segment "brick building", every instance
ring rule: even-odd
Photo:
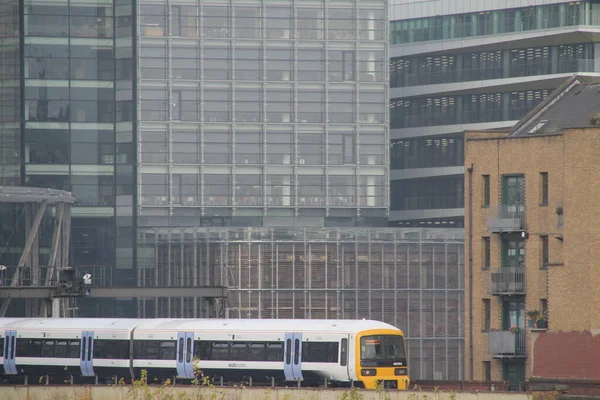
[[[467,132],[465,148],[465,256],[468,261],[465,266],[465,378],[473,380],[508,380],[514,390],[525,380],[546,379],[600,379],[600,337],[594,337],[600,327],[600,299],[600,269],[596,268],[600,255],[600,183],[594,177],[600,167],[600,84],[586,82],[575,76],[567,81],[508,132]],[[535,323],[530,313],[537,312],[547,318]]]

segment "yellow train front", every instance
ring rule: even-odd
[[[354,353],[356,380],[360,382],[362,386],[368,389],[375,389],[379,388],[405,390],[409,388],[410,382],[408,371],[405,342],[403,332],[396,329],[373,329],[359,332],[356,336]]]

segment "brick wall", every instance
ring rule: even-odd
[[[482,299],[491,299],[491,327],[501,329],[501,297],[490,295],[490,271],[482,269],[483,252],[482,237],[489,236],[491,244],[491,270],[501,267],[501,235],[487,233],[488,209],[483,207],[483,175],[490,175],[492,207],[501,203],[501,176],[509,174],[525,174],[525,203],[528,238],[526,242],[526,310],[540,309],[540,299],[548,299],[550,333],[561,330],[566,332],[589,331],[600,328],[600,270],[596,264],[600,257],[600,175],[600,128],[566,130],[560,134],[510,138],[505,134],[481,132],[466,133],[465,154],[465,228],[465,253],[467,257],[470,234],[468,227],[469,217],[473,223],[472,241],[473,253],[473,288],[468,287],[468,268],[465,272],[465,330],[466,348],[465,358],[466,378],[469,379],[469,289],[473,294],[473,313],[474,381],[483,379],[483,361],[492,362],[492,380],[502,380],[502,361],[491,358],[487,346],[487,333],[482,331],[483,321]],[[539,350],[536,343],[535,354],[528,354],[526,362],[527,376],[549,372],[538,363],[545,362],[546,352],[553,354],[551,350]],[[549,174],[549,200],[547,205],[541,205],[541,171]],[[550,268],[542,269],[541,236],[548,236]],[[472,165],[473,165],[473,181],[472,216],[468,208],[468,168]],[[564,227],[559,229],[556,211],[558,203],[562,202],[564,213]],[[534,333],[528,332],[527,339],[529,348]],[[565,368],[562,362],[555,360],[554,365]],[[540,341],[540,349],[550,345]],[[600,375],[600,365],[595,367]]]
[[[551,379],[585,379],[600,380],[600,335],[595,335],[588,331],[572,332],[546,332],[538,334],[534,344],[532,377]]]

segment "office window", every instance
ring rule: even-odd
[[[548,205],[548,196],[549,192],[548,183],[548,174],[547,172],[543,172],[539,174],[541,175],[540,176],[541,198],[540,205]]]
[[[491,381],[491,361],[484,361],[483,364],[484,377],[484,381],[488,382]]]
[[[482,330],[487,331],[489,331],[490,327],[491,319],[491,304],[490,299],[482,299],[482,311],[483,313],[482,318],[483,316],[482,323]]]
[[[548,236],[540,236],[541,244],[541,267],[542,269],[546,269],[548,265],[549,261],[549,245]]]
[[[490,237],[483,237],[483,252],[482,269],[489,269],[491,265],[491,244]]]
[[[489,207],[490,203],[490,176],[488,175],[483,175],[483,206],[485,207]]]

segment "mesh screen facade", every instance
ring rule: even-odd
[[[223,315],[232,318],[315,318],[347,319],[362,318],[381,320],[402,328],[407,336],[412,379],[462,379],[463,311],[463,231],[459,229],[422,229],[306,228],[287,229],[271,228],[162,228],[140,230],[138,252],[140,285],[226,285],[232,290]],[[193,299],[165,298],[141,301],[138,309],[140,317],[191,317],[203,315],[201,306]]]

